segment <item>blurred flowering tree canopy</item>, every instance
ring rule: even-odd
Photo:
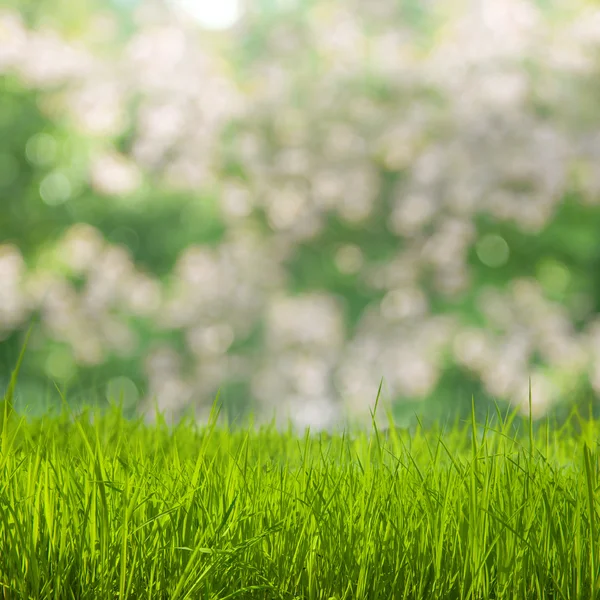
[[[291,418],[299,425],[328,426],[342,410],[365,417],[383,376],[388,397],[401,409],[420,405],[432,413],[471,402],[471,395],[527,406],[530,377],[536,416],[580,394],[600,393],[600,137],[599,88],[600,10],[592,2],[493,0],[437,3],[347,0],[287,3],[284,9],[251,4],[234,28],[218,33],[206,30],[160,1],[123,4],[18,1],[0,11],[0,337],[7,371],[29,322],[36,318],[22,385],[30,404],[53,379],[58,383],[102,381],[101,395],[121,396],[131,410],[149,411],[154,402],[174,418],[191,405],[203,419],[218,389],[236,410]]]

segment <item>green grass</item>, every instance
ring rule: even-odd
[[[325,599],[587,599],[598,597],[600,558],[598,535],[599,423],[580,419],[576,414],[561,428],[525,420],[520,433],[514,426],[516,416],[497,414],[485,423],[458,423],[449,432],[436,428],[379,432],[373,417],[370,433],[295,436],[270,426],[237,430],[217,425],[218,409],[215,403],[209,424],[200,430],[186,420],[170,430],[159,414],[156,426],[124,419],[116,409],[89,419],[88,414],[27,420],[10,410],[15,378],[3,402],[0,465],[0,598],[65,599]]]

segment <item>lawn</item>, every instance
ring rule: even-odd
[[[67,413],[31,421],[11,411],[12,386],[3,401],[0,469],[0,598],[65,599],[325,599],[590,599],[598,596],[600,561],[598,522],[598,423],[574,414],[560,429],[547,418],[539,424],[499,410],[483,423],[459,422],[451,429],[417,427],[409,432],[391,427],[384,436],[372,421],[370,430],[331,436],[307,432],[303,436],[276,430],[274,425],[236,430],[217,425],[218,401],[214,405],[209,424],[199,428],[187,420],[170,429],[159,415],[155,426],[124,419],[118,410],[75,418]]]

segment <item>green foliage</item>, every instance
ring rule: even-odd
[[[250,269],[245,263],[234,273],[229,295],[218,300],[233,323],[247,314],[233,314],[238,289],[262,306],[247,317],[253,323],[233,326],[232,354],[249,362],[244,375],[228,373],[222,385],[232,397],[232,411],[244,413],[241,404],[251,405],[251,381],[263,354],[274,364],[280,351],[266,349],[266,313],[277,295],[299,298],[315,292],[340,300],[344,321],[344,349],[353,342],[366,317],[377,312],[386,295],[404,284],[374,285],[369,276],[406,251],[419,268],[414,287],[425,293],[428,313],[399,323],[379,320],[382,347],[393,335],[413,337],[412,324],[431,325],[428,317],[447,316],[455,320],[456,333],[475,327],[498,347],[515,332],[493,321],[485,311],[483,293],[491,290],[508,304],[513,283],[529,279],[539,282],[544,309],[558,311],[573,328],[565,336],[587,352],[591,344],[587,337],[600,307],[600,245],[597,235],[600,213],[593,186],[593,163],[565,153],[567,180],[554,199],[545,186],[552,163],[538,171],[504,175],[502,170],[524,143],[521,126],[557,135],[557,148],[586,146],[586,131],[596,128],[596,76],[550,69],[539,56],[524,56],[504,67],[525,78],[527,99],[502,113],[480,106],[460,121],[457,99],[440,83],[417,74],[444,35],[446,14],[413,0],[389,4],[386,17],[377,16],[365,3],[355,3],[357,29],[367,34],[355,63],[336,71],[318,26],[319,10],[333,20],[342,4],[258,2],[252,15],[232,37],[217,37],[202,50],[211,62],[228,64],[219,75],[231,81],[250,106],[219,126],[210,155],[208,184],[175,191],[163,178],[173,158],[187,151],[187,169],[209,143],[188,140],[185,135],[201,126],[192,110],[174,141],[155,162],[142,168],[139,188],[122,198],[101,192],[91,181],[90,163],[107,149],[136,162],[136,144],[144,128],[143,111],[161,104],[185,112],[174,97],[134,82],[133,72],[108,81],[128,90],[119,97],[125,117],[120,131],[104,137],[82,134],[66,110],[58,113],[55,106],[85,79],[41,89],[10,72],[0,74],[0,245],[14,244],[25,260],[29,275],[37,268],[59,274],[80,299],[89,281],[59,264],[55,245],[72,224],[87,223],[100,234],[103,242],[126,249],[139,273],[150,275],[169,299],[183,286],[173,269],[192,246],[217,253],[241,232],[257,233],[271,255],[297,232],[273,225],[271,210],[288,184],[297,186],[313,203],[313,177],[329,168],[343,182],[362,169],[372,175],[375,192],[369,216],[357,222],[344,218],[341,208],[352,189],[343,190],[337,203],[316,215],[323,225],[315,234],[293,242],[279,265],[286,271],[278,284],[262,281],[272,273],[258,272],[250,283],[237,281]],[[22,368],[23,378],[40,391],[48,386],[48,363],[65,355],[64,384],[104,396],[103,385],[117,373],[127,377],[142,389],[148,373],[144,365],[149,349],[160,342],[177,350],[190,373],[205,361],[191,355],[189,330],[208,324],[208,312],[193,322],[166,329],[158,323],[164,315],[145,316],[124,314],[112,305],[101,315],[86,315],[90,324],[114,317],[133,331],[138,341],[137,354],[123,358],[113,347],[96,366],[75,365],[70,344],[42,327]],[[432,416],[445,415],[454,398],[476,396],[483,410],[491,406],[490,370],[504,366],[490,358],[486,373],[473,373],[459,363],[450,338],[439,351],[421,351],[420,356],[436,364],[433,389],[421,395],[392,390],[390,401],[405,404],[396,408],[408,420],[418,405]],[[469,284],[454,295],[439,289],[446,272],[424,261],[422,245],[454,218],[474,225],[465,260]],[[54,0],[44,6],[34,2],[12,3],[32,32],[48,24],[69,41],[86,40],[101,4]],[[392,228],[393,212],[410,191],[422,158],[438,148],[446,149],[433,163],[446,174],[430,187],[416,190],[435,201],[433,215],[417,232],[401,233]],[[523,371],[535,369],[550,380],[569,383],[560,400],[578,403],[594,392],[587,363],[575,371],[543,354],[549,343],[536,331],[529,332],[533,347]],[[103,81],[110,65],[117,71],[133,33],[143,42],[153,27],[134,24],[135,2],[101,6],[114,21],[108,47],[97,53],[109,61],[85,76]],[[516,216],[500,218],[488,209],[490,191],[505,191],[523,205],[540,200],[552,204],[547,221],[536,231]],[[416,66],[401,72],[372,58],[378,37],[388,35],[390,23],[397,23]],[[462,212],[451,204],[452,185],[476,178],[467,167],[481,155],[499,161],[480,164],[482,181],[493,183],[481,192],[477,207]],[[234,181],[251,197],[251,208],[242,221],[226,221],[222,208],[226,187]],[[409,123],[416,113],[416,132],[401,129],[394,142],[398,148],[411,147],[404,162],[388,162],[382,143],[391,128]],[[301,176],[285,172],[278,161],[292,146],[308,154],[310,166]],[[344,272],[335,261],[338,250],[349,245],[359,248],[364,265],[354,272]],[[20,333],[8,329],[0,343],[2,366],[14,363],[21,343]],[[489,235],[505,249],[506,260],[485,263],[478,243]],[[286,78],[279,96],[261,95],[270,67],[279,68]],[[338,156],[331,158],[327,145],[336,126],[355,135]],[[54,176],[68,179],[68,200],[43,193]],[[281,130],[291,113],[304,140],[294,146]],[[497,131],[500,158],[478,138],[478,130]],[[540,18],[559,20],[570,12],[545,1]],[[526,163],[545,147],[543,143],[515,155],[514,163]],[[572,95],[564,102],[548,81],[566,84]],[[257,144],[250,157],[241,152],[248,137]],[[204,286],[218,288],[222,283],[220,273]],[[454,407],[463,415],[468,413],[468,404]],[[380,366],[369,364],[364,368],[375,373]],[[103,45],[92,40],[88,45],[95,50]],[[233,262],[229,254],[217,266]],[[457,149],[466,153],[455,163]]]

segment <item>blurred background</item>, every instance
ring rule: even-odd
[[[74,406],[84,401],[107,407],[118,398],[128,416],[143,414],[152,422],[155,405],[173,423],[188,411],[204,422],[217,392],[231,420],[254,413],[258,421],[290,418],[298,428],[329,429],[345,414],[368,423],[379,385],[398,422],[407,422],[415,412],[430,417],[469,414],[472,396],[481,414],[495,403],[527,409],[530,379],[534,417],[597,401],[600,385],[600,7],[583,0],[63,0],[4,0],[0,13],[0,385],[4,390],[30,324],[34,324],[15,399],[16,409],[37,416],[62,405],[57,386]]]

